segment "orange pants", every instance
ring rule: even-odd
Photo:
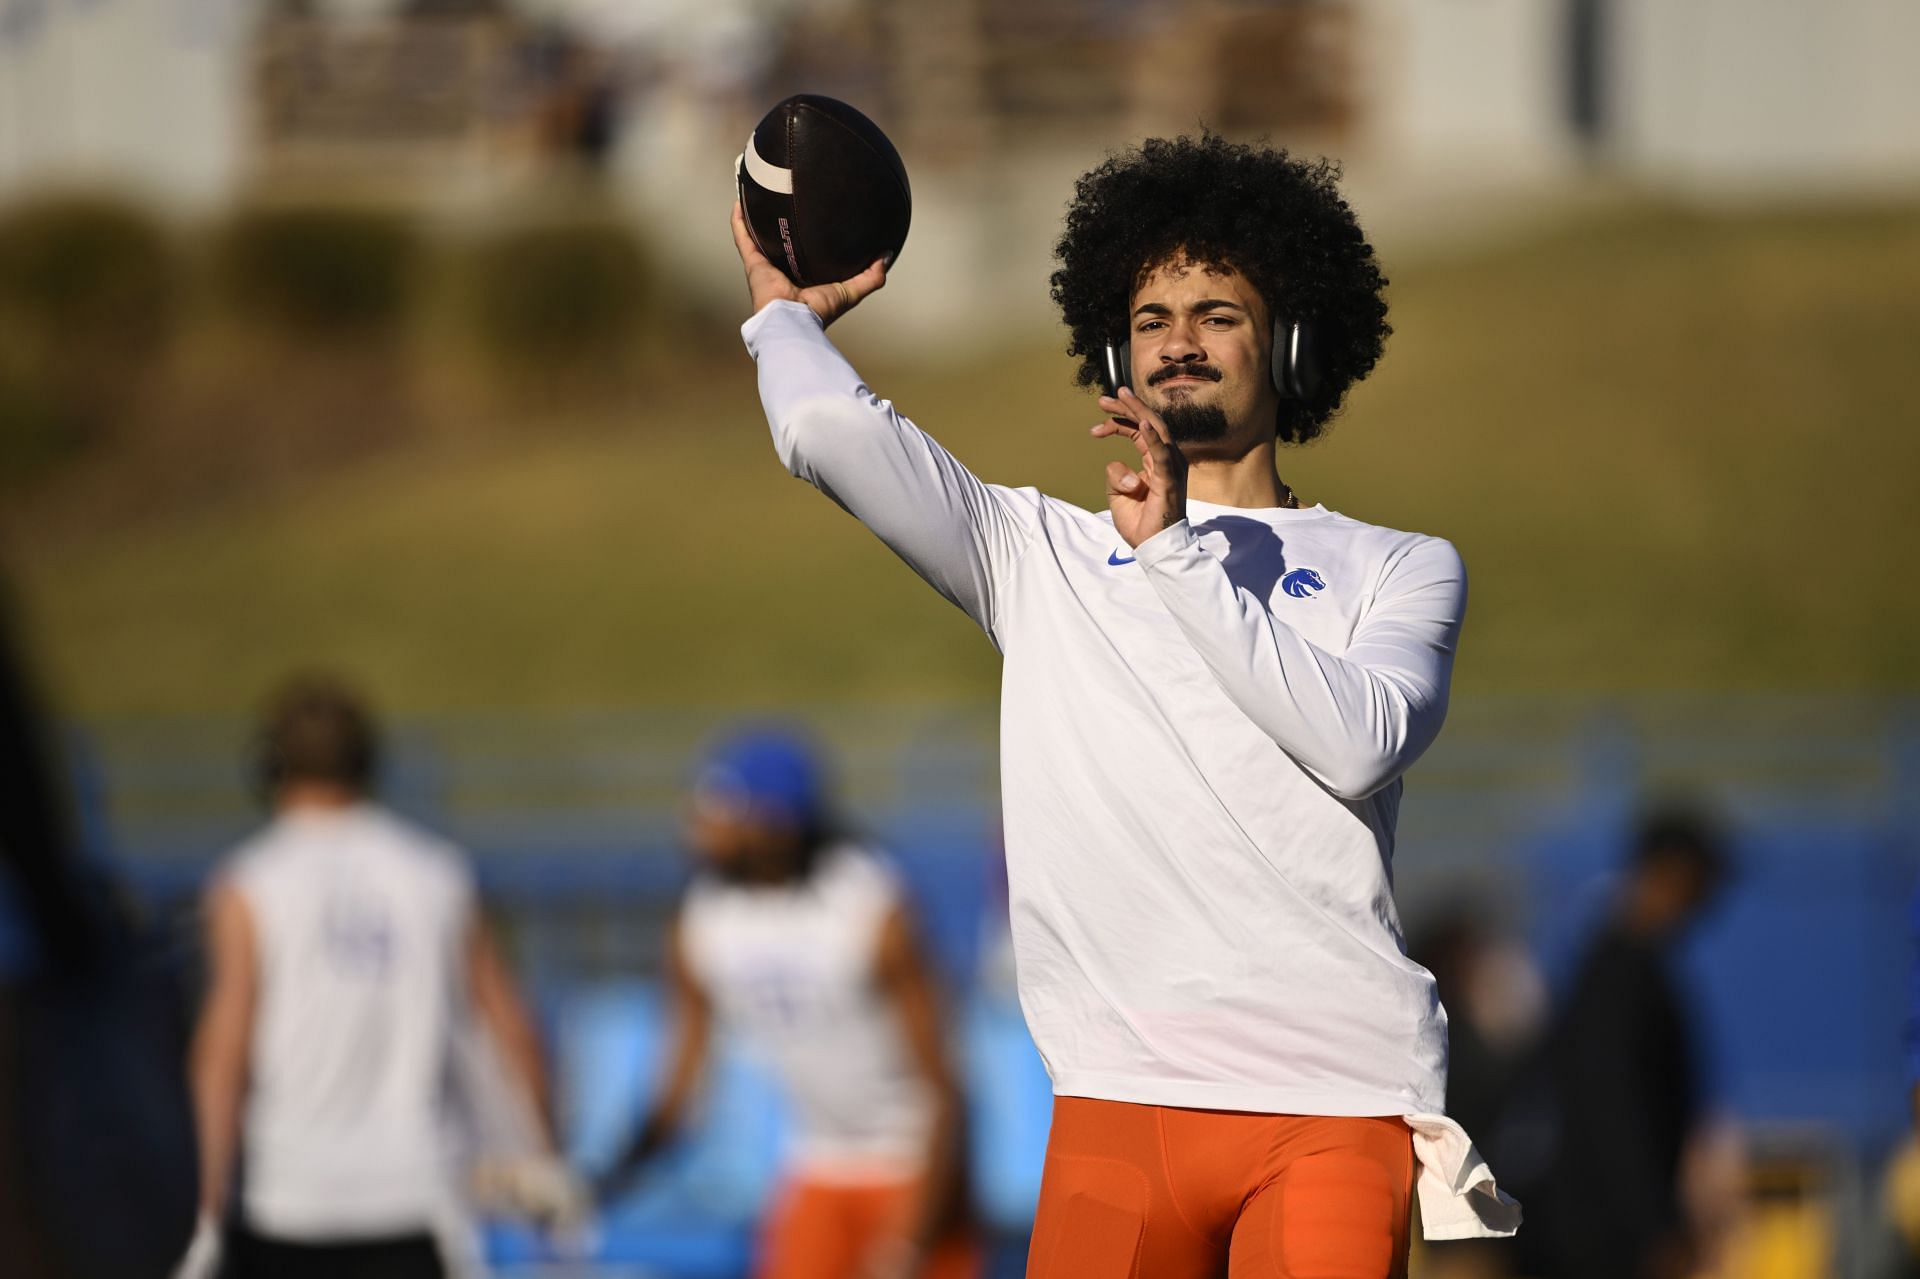
[[[1027,1269],[1028,1279],[1401,1279],[1406,1269],[1413,1162],[1411,1131],[1400,1118],[1334,1118],[1198,1110],[1057,1097]]]
[[[857,1279],[872,1253],[888,1239],[906,1233],[919,1185],[912,1180],[863,1183],[812,1181],[797,1176],[785,1185],[778,1196],[764,1236],[755,1279]],[[939,1242],[918,1273],[920,1279],[978,1279],[982,1262],[976,1243],[961,1232]]]

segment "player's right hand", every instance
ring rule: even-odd
[[[1118,460],[1107,464],[1107,493],[1116,531],[1133,548],[1186,517],[1187,460],[1173,442],[1163,419],[1131,390],[1123,385],[1114,396],[1102,396],[1097,403],[1113,416],[1091,428],[1093,438],[1124,437],[1134,445],[1142,467],[1138,473]]]
[[[796,285],[757,248],[748,229],[741,203],[736,199],[732,207],[731,221],[736,248],[743,263],[753,311],[755,315],[771,301],[792,300],[804,303],[820,316],[823,326],[828,325],[867,296],[884,286],[886,278],[885,259],[878,259],[857,275],[845,281],[802,289]]]

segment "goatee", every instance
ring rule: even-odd
[[[1225,437],[1229,429],[1229,421],[1223,409],[1215,404],[1192,404],[1183,397],[1176,399],[1159,413],[1166,426],[1170,438],[1175,444],[1215,442]]]

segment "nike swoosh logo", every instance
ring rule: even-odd
[[[1107,562],[1111,566],[1117,566],[1135,562],[1137,557],[1129,556],[1124,558],[1120,557],[1118,551],[1111,552]]]

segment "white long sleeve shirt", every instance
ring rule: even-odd
[[[1461,559],[1448,542],[1357,522],[1325,509],[1240,509],[1189,501],[1187,518],[1130,550],[1110,518],[1038,492],[984,483],[863,383],[803,304],[775,301],[743,326],[781,461],[865,523],[921,576],[978,622],[1003,653],[1002,791],[1017,983],[1029,1027],[1059,1094],[1150,1104],[1312,1115],[1432,1115],[1444,1108],[1447,1026],[1430,974],[1407,958],[1391,891],[1391,857],[1402,775],[1439,732],[1467,589]],[[1469,1175],[1465,1137],[1445,1182]]]

